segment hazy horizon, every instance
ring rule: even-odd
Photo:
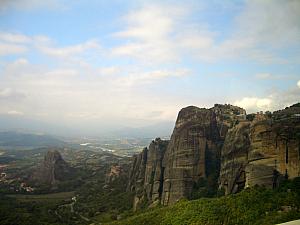
[[[248,113],[267,110],[272,111],[280,109],[300,101],[300,1],[258,1],[146,1],[142,0],[122,2],[118,0],[112,1],[79,1],[47,0],[43,1],[29,0],[0,1],[0,119],[3,129],[14,127],[33,129],[51,133],[102,134],[125,128],[151,127],[157,124],[167,131],[174,124],[179,110],[189,105],[211,108],[215,103],[228,103],[245,108]]]

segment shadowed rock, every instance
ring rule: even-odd
[[[46,154],[42,163],[36,170],[31,178],[37,185],[46,185],[52,188],[55,188],[57,184],[61,181],[67,180],[73,177],[74,173],[74,169],[69,166],[64,160],[61,155],[57,150],[49,150]]]

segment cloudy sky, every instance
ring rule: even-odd
[[[243,107],[249,112],[264,110],[276,110],[300,101],[300,0],[204,1],[162,1],[148,0],[126,1],[116,0],[104,1],[92,0],[88,1],[80,0],[69,1],[59,0],[0,0],[0,116],[18,119],[32,119],[51,124],[57,124],[70,127],[79,127],[88,131],[90,126],[106,129],[125,126],[135,127],[175,120],[178,112],[183,106],[192,105],[203,107],[211,107],[215,103],[230,103]]]

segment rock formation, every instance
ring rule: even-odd
[[[236,192],[244,187],[250,187],[256,185],[262,185],[268,187],[276,187],[281,179],[288,178],[300,177],[300,105],[296,104],[288,108],[272,113],[258,113],[252,122],[244,122],[235,126],[228,132],[222,152],[220,183],[220,187],[224,188],[227,194]]]
[[[141,154],[134,156],[133,163],[129,180],[128,190],[135,192],[135,199],[134,204],[136,208],[141,202],[156,203],[160,202],[165,205],[171,204],[184,197],[190,198],[196,184],[202,179],[207,179],[216,183],[218,177],[220,165],[220,152],[228,129],[237,121],[245,117],[245,110],[235,106],[229,105],[220,105],[216,104],[213,108],[209,109],[200,108],[193,106],[186,107],[179,112],[173,133],[170,142],[164,141],[157,139],[150,144],[149,149],[145,148]]]
[[[159,202],[161,197],[163,185],[163,178],[164,170],[162,166],[162,162],[168,143],[168,141],[158,138],[150,143],[149,148],[145,148],[140,154],[134,156],[132,167],[130,173],[129,179],[128,190],[135,192],[134,203],[134,209],[138,208],[147,203],[148,204],[153,203],[155,204]]]
[[[202,109],[191,106],[181,110],[178,115],[174,130],[164,158],[163,165],[165,169],[162,200],[162,204],[166,205],[171,204],[183,197],[190,197],[192,192],[193,184],[197,182],[200,178],[204,178],[208,176],[210,172],[209,164],[213,165],[217,159],[220,152],[220,141],[221,141],[217,124],[216,115],[212,110],[206,109]],[[211,163],[207,162],[207,158],[210,158]]]
[[[31,180],[35,182],[38,185],[46,185],[52,188],[56,188],[54,187],[61,181],[67,180],[74,176],[74,169],[69,166],[64,160],[61,155],[57,150],[48,150],[45,156],[43,161],[33,174],[31,178]]]
[[[154,141],[138,155],[135,155],[129,179],[128,190],[135,192],[134,209],[144,205],[160,203],[164,205],[172,204],[182,198],[191,198],[199,189],[201,182],[208,183],[208,188],[217,187],[224,188],[226,194],[238,192],[244,188],[259,185],[270,187],[276,187],[280,180],[300,176],[300,103],[273,113],[268,112],[255,115],[247,115],[245,110],[236,106],[215,104],[213,108],[207,109],[190,106],[182,109],[179,113],[171,138],[169,142],[158,139]]]
[[[108,184],[114,181],[120,177],[124,172],[123,173],[123,168],[119,165],[112,165],[110,168],[109,172],[106,175],[105,184]]]
[[[225,194],[237,192],[245,187],[245,170],[248,160],[248,155],[250,144],[249,134],[250,126],[250,121],[242,121],[228,131],[222,150],[221,157],[221,164],[220,179],[221,185],[225,190]]]

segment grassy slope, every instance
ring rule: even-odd
[[[42,202],[40,203],[47,202],[57,202],[65,200],[71,200],[71,199],[75,194],[74,190],[73,192],[64,192],[45,194],[38,194],[32,195],[34,194],[29,195],[21,194],[17,194],[7,195],[7,197],[10,197],[15,198],[19,201],[24,202]]]
[[[146,225],[165,224],[173,225],[196,224],[215,225],[224,224],[229,225],[240,224],[238,225],[246,224],[253,225],[274,224],[300,218],[300,179],[294,180],[296,181],[286,183],[276,190],[269,190],[262,188],[254,188],[245,190],[238,194],[218,198],[204,199],[200,199],[191,201],[183,200],[172,206],[151,209],[120,221],[110,223],[116,225],[129,225],[133,224]],[[288,212],[282,211],[282,206],[292,206],[292,210]]]

